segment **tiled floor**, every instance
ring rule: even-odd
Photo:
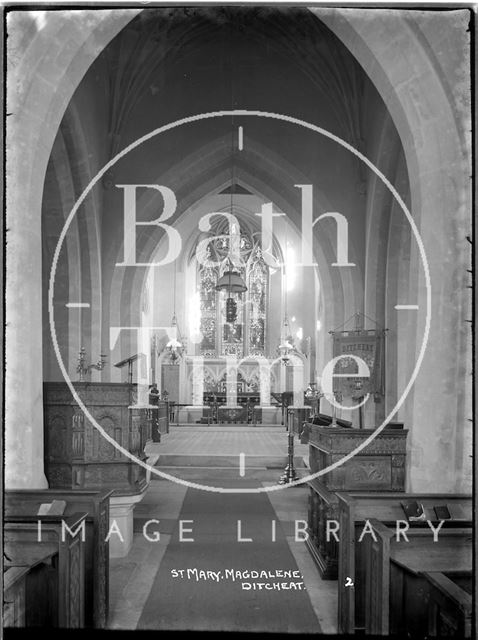
[[[175,524],[179,516],[187,487],[154,476],[143,501],[135,507],[135,532],[133,546],[127,558],[110,560],[110,606],[109,629],[135,629],[165,552]],[[164,437],[160,447],[165,455],[184,454],[193,447],[195,455],[235,456],[242,452],[248,455],[284,455],[287,451],[287,435],[284,428],[212,427],[172,427],[169,435]],[[337,612],[337,581],[322,581],[304,543],[297,543],[294,539],[295,520],[307,520],[307,489],[303,487],[291,487],[283,490],[266,492],[286,535],[288,543],[303,577],[313,607],[324,633],[335,633]],[[154,518],[159,521],[150,529],[159,532],[159,540],[155,543],[150,542],[143,536],[142,529],[145,520]],[[263,469],[261,486],[276,486],[278,471]],[[298,444],[296,437],[296,453],[307,456],[307,446]],[[205,471],[197,468],[196,472],[199,479],[205,476]],[[224,470],[226,474],[233,471]]]

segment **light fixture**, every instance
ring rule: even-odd
[[[247,287],[239,272],[233,270],[233,266],[231,261],[229,259],[229,265],[228,270],[224,272],[224,273],[218,281],[216,287],[217,291],[224,290],[230,293],[242,293],[247,291]]]
[[[171,327],[176,328],[176,336],[169,340],[165,347],[169,353],[170,363],[174,364],[178,363],[179,358],[182,357],[184,350],[184,346],[180,340],[178,340],[178,337],[181,338],[177,321],[176,316],[174,313],[171,322]]]
[[[286,263],[283,264],[282,281],[282,288],[284,299],[284,318],[282,332],[281,342],[279,345],[278,350],[280,354],[281,360],[284,365],[288,365],[290,360],[289,355],[294,349],[293,338],[291,334],[291,330],[289,325],[287,309],[287,278]],[[287,245],[287,226],[286,228],[286,247]]]
[[[294,350],[293,339],[290,333],[290,330],[287,313],[286,312],[284,319],[283,327],[282,332],[282,339],[280,344],[278,348],[281,358],[282,362],[286,365],[290,362],[289,353]]]
[[[174,280],[173,284],[174,288],[173,295],[173,314],[171,322],[171,328],[176,329],[175,336],[170,339],[166,345],[165,348],[169,353],[170,364],[179,364],[179,360],[182,356],[184,351],[184,346],[182,342],[181,336],[177,320],[176,311],[176,260],[174,263]]]
[[[230,259],[228,258],[229,265],[225,268],[227,269],[218,281],[215,289],[218,291],[224,290],[229,294],[226,300],[226,321],[230,323],[234,322],[237,318],[237,302],[230,294],[239,294],[247,291],[247,287],[239,272],[234,270],[234,267]]]
[[[317,382],[310,382],[305,392],[305,398],[308,404],[310,404],[312,412],[314,417],[319,414],[319,410],[320,406],[319,401],[324,395],[317,387]]]
[[[223,274],[219,279],[215,288],[217,292],[222,290],[227,292],[228,296],[226,300],[226,320],[229,324],[235,322],[237,318],[237,303],[231,294],[240,294],[247,291],[247,287],[239,272],[235,268],[233,262],[228,255],[226,268]],[[232,117],[231,128],[231,177],[230,200],[230,214],[234,215],[233,201],[234,187],[234,117]],[[232,237],[233,229],[229,241],[229,253],[233,247]],[[231,97],[232,95],[232,79],[231,77]],[[240,257],[236,255],[236,258]]]
[[[86,351],[84,347],[81,347],[78,356],[78,364],[76,370],[79,374],[79,382],[85,382],[85,375],[91,372],[92,369],[95,369],[99,371],[103,370],[106,363],[106,355],[101,353],[97,363],[92,363],[88,365],[85,365],[86,357]]]

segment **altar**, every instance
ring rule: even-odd
[[[260,395],[256,393],[241,392],[236,395],[236,404],[228,404],[228,397],[224,394],[219,394],[203,393],[204,414],[204,418],[208,419],[210,423],[233,423],[256,424],[261,422],[260,403]]]

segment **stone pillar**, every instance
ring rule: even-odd
[[[193,406],[203,406],[204,378],[204,361],[203,357],[199,356],[200,357],[193,357],[192,392],[192,402]]]
[[[93,60],[106,45],[140,10],[134,9],[112,15],[110,11],[84,11],[81,20],[69,12],[48,12],[42,29],[36,29],[33,15],[12,11],[8,17],[8,58],[7,103],[8,118],[6,139],[7,153],[6,199],[7,219],[6,275],[5,398],[5,488],[47,488],[43,467],[42,338],[42,305],[41,204],[46,167],[61,118],[76,87]],[[27,47],[25,47],[26,19],[31,21]]]
[[[271,379],[271,366],[268,360],[261,356],[258,360],[259,369],[260,389],[260,403],[261,407],[270,407]]]
[[[6,285],[6,356],[5,397],[5,485],[7,489],[43,489],[49,487],[44,473],[43,428],[42,313],[42,291],[41,216],[28,207],[16,207],[7,205]],[[17,169],[21,172],[20,160]]]
[[[226,379],[227,397],[226,402],[228,407],[237,407],[237,361],[236,357],[226,357]]]

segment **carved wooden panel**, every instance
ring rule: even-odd
[[[357,490],[362,489],[366,489],[372,487],[378,489],[386,489],[391,488],[391,467],[389,459],[378,457],[374,459],[361,457],[356,457],[344,464],[345,476],[345,486],[352,487]]]
[[[364,440],[374,433],[372,429],[352,429],[324,427],[308,423],[309,435],[309,443],[324,451],[347,454],[352,451]],[[362,451],[363,454],[399,453],[404,454],[406,450],[406,439],[408,430],[385,429],[368,445]]]
[[[67,432],[68,410],[58,408],[56,412],[51,412],[48,418],[49,429],[48,448],[48,454],[51,461],[64,460],[68,455]]]
[[[113,486],[118,487],[129,485],[129,462],[123,462],[125,463],[113,464],[89,464],[85,466],[84,474],[85,476],[84,482],[85,486],[98,488],[101,487]]]
[[[135,462],[129,459],[101,433],[84,415],[65,383],[46,383],[44,387],[45,421],[45,445],[46,473],[51,487],[97,488],[104,482],[115,484],[118,492],[135,490],[145,479],[145,470],[140,473],[128,471],[123,465],[137,466]],[[140,459],[143,455],[144,447],[151,439],[152,413],[149,408],[130,409],[134,392],[134,385],[111,383],[75,383],[76,392],[87,407],[89,412],[108,436]],[[107,467],[102,471],[96,466],[102,464]],[[110,466],[119,465],[116,470]]]
[[[120,422],[121,412],[109,409],[108,414],[103,414],[98,417],[98,422],[108,436],[114,440],[115,431],[118,425],[121,434]],[[96,457],[101,461],[110,461],[114,459],[116,450],[115,446],[104,437],[100,437],[99,442],[99,451],[93,453],[98,455]]]
[[[70,465],[66,464],[47,463],[46,467],[46,471],[50,486],[51,488],[58,487],[68,487],[72,485],[72,469]]]
[[[72,417],[72,458],[76,458],[83,459],[85,452],[85,440],[84,421],[84,417],[83,413],[74,413]]]
[[[337,580],[338,560],[338,544],[332,534],[327,537],[327,521],[338,520],[337,499],[336,495],[332,492],[328,491],[325,486],[317,478],[309,483],[310,491],[309,498],[308,521],[309,540],[307,541],[307,545],[311,554],[317,565],[323,579],[332,580]],[[336,527],[332,526],[331,531]]]
[[[321,477],[321,480],[329,490],[376,490],[405,491],[405,463],[407,430],[384,430],[367,446],[349,460]],[[312,472],[316,472],[342,460],[344,456],[351,452],[373,432],[369,430],[365,430],[323,427],[309,424],[310,429],[309,442],[309,458]]]

